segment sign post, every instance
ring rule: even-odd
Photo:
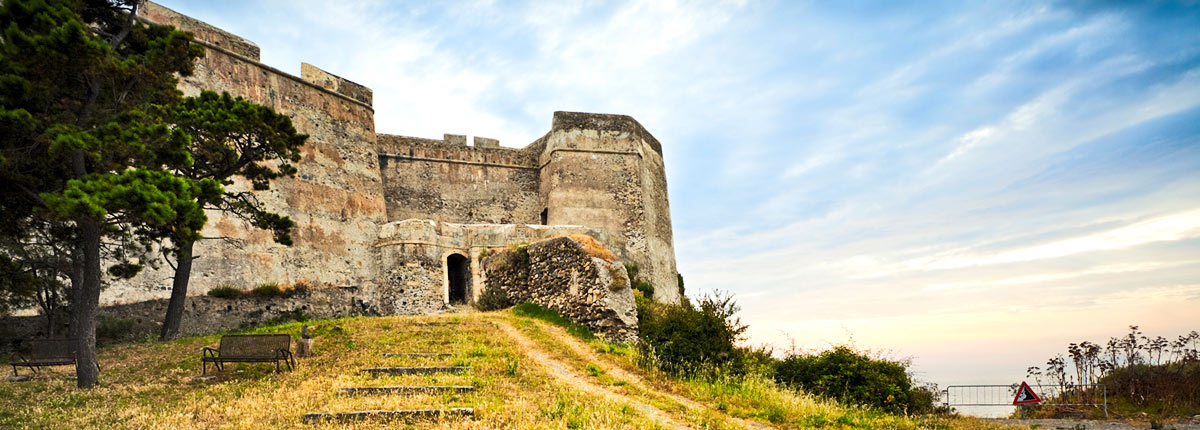
[[[1012,404],[1020,408],[1022,420],[1025,417],[1023,405],[1032,403],[1034,404],[1042,402],[1041,398],[1035,393],[1027,383],[1023,381],[1017,392]]]

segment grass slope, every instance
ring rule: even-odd
[[[306,323],[319,326],[314,357],[299,359],[296,371],[276,374],[269,364],[232,364],[212,382],[192,382],[200,373],[200,348],[217,344],[219,335],[188,338],[166,343],[150,342],[119,345],[100,349],[101,386],[91,390],[76,390],[69,367],[48,368],[28,382],[0,383],[0,429],[127,428],[378,428],[379,422],[306,425],[300,420],[303,413],[387,409],[420,409],[475,408],[475,418],[390,422],[394,425],[427,428],[662,428],[663,420],[643,412],[645,404],[656,408],[674,422],[697,428],[741,428],[750,427],[809,428],[980,429],[1001,427],[968,418],[902,418],[841,405],[780,389],[769,381],[751,378],[743,382],[678,381],[638,369],[628,348],[572,337],[562,328],[508,311],[425,317],[350,318]],[[536,349],[588,383],[619,395],[601,395],[571,386],[534,361],[500,326],[514,327]],[[469,385],[477,388],[471,393],[338,396],[337,388],[387,385]],[[362,376],[357,371],[368,366],[467,365],[473,370],[461,375]],[[251,330],[255,333],[287,333],[299,338],[299,322]],[[452,357],[382,357],[386,352],[450,352]]]

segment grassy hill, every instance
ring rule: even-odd
[[[100,349],[101,386],[91,390],[76,390],[69,367],[45,370],[28,382],[0,383],[0,428],[28,429],[95,428],[379,428],[379,421],[304,424],[304,413],[370,410],[474,408],[475,417],[417,421],[395,421],[388,424],[426,428],[793,428],[988,429],[1001,427],[965,417],[899,417],[841,405],[777,387],[773,382],[751,376],[741,381],[677,380],[636,367],[629,348],[573,337],[560,327],[504,311],[415,317],[366,317],[306,322],[318,326],[314,357],[299,359],[296,371],[279,373],[269,364],[231,364],[212,381],[194,381],[201,373],[200,348],[217,344],[219,334],[164,342],[129,343]],[[473,393],[339,396],[337,388],[392,385],[462,385],[476,387]],[[470,365],[469,373],[378,377],[362,375],[357,371],[368,366]],[[252,333],[288,333],[299,339],[300,322],[248,330]],[[448,352],[449,357],[383,357],[388,352]]]

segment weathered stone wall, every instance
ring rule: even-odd
[[[211,211],[203,236],[229,239],[200,241],[196,247],[190,293],[201,294],[218,285],[253,285],[265,282],[289,283],[300,280],[339,285],[369,286],[379,274],[373,246],[378,226],[387,220],[375,144],[374,121],[370,90],[304,64],[304,77],[293,76],[258,62],[257,48],[247,41],[149,2],[141,15],[149,21],[172,24],[195,34],[198,41],[207,48],[205,57],[197,62],[194,75],[181,79],[180,88],[186,95],[197,95],[201,89],[230,92],[289,116],[298,130],[310,136],[303,149],[297,177],[275,180],[270,191],[255,193],[268,209],[292,218],[297,223],[293,232],[294,246],[287,247],[273,243],[270,233],[256,229],[241,220]],[[164,267],[149,270],[130,281],[114,283],[102,297],[104,304],[126,303],[169,296],[171,269]],[[236,190],[249,190],[247,183],[239,182],[229,187]]]
[[[309,318],[322,319],[373,313],[369,302],[370,298],[357,288],[342,288],[322,287],[288,297],[264,298],[245,296],[234,299],[219,298],[206,296],[192,296],[187,298],[181,328],[181,335],[187,336],[208,334],[261,324],[271,320],[299,313]],[[167,302],[164,298],[127,304],[102,307],[99,311],[101,321],[108,319],[126,319],[132,322],[134,328],[122,336],[126,339],[136,339],[149,335],[158,336]],[[44,317],[39,316],[25,316],[2,319],[5,329],[3,336],[12,339],[43,337],[46,329]],[[59,337],[67,332],[67,319],[63,318],[58,333]]]
[[[268,232],[256,229],[241,220],[213,212],[202,235],[224,239],[198,242],[189,292],[198,295],[220,285],[248,286],[268,282],[288,284],[298,281],[356,287],[360,307],[387,314],[442,312],[448,299],[448,256],[459,253],[470,262],[468,302],[477,298],[486,282],[480,251],[577,232],[598,238],[622,259],[638,264],[644,277],[656,286],[655,300],[677,303],[674,254],[661,144],[636,121],[628,116],[556,112],[550,133],[521,149],[500,147],[497,140],[477,137],[469,147],[465,135],[446,135],[440,140],[375,134],[371,89],[304,63],[299,78],[260,63],[258,47],[246,40],[150,2],[142,11],[143,20],[172,24],[196,35],[197,42],[207,48],[193,75],[181,79],[180,89],[191,96],[205,89],[230,92],[289,116],[299,131],[309,135],[296,177],[276,180],[269,191],[254,193],[267,208],[294,219],[293,247],[275,244]],[[168,297],[172,272],[165,264],[128,281],[112,282],[102,296],[102,304],[115,305]],[[250,186],[238,181],[229,187],[240,192]],[[566,276],[546,268],[547,280]]]
[[[458,254],[468,258],[470,269],[470,301],[477,299],[485,282],[480,256],[484,250],[501,250],[515,244],[532,242],[573,233],[589,235],[611,247],[614,238],[603,231],[581,226],[557,225],[552,226],[511,224],[470,224],[444,223],[427,220],[410,219],[386,224],[380,228],[379,239],[375,245],[379,252],[379,265],[384,273],[378,283],[378,305],[382,313],[424,313],[442,310],[449,296],[448,269],[446,261],[451,254]]]
[[[636,338],[637,321],[636,308],[627,273],[620,262],[610,262],[588,255],[579,243],[568,237],[560,237],[534,243],[525,248],[523,257],[520,250],[508,250],[485,258],[483,264],[486,275],[486,288],[502,288],[514,303],[531,302],[555,311],[574,322],[587,327],[607,340],[628,343]]]
[[[665,175],[660,144],[632,118],[627,116],[560,112],[555,112],[553,128],[541,141],[545,146],[540,159],[541,198],[548,209],[548,223],[586,225],[605,230],[623,240],[614,249],[620,257],[638,264],[642,275],[656,287],[654,300],[676,304],[679,300]]]
[[[535,154],[524,150],[499,147],[497,142],[491,139],[475,138],[475,146],[467,146],[465,135],[448,135],[442,140],[386,135],[378,135],[379,160],[389,220],[422,219],[458,223],[539,224],[540,203],[538,193],[538,179]]]

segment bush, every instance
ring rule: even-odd
[[[491,287],[484,290],[478,299],[475,304],[476,309],[483,311],[493,311],[508,308],[514,305],[507,293],[503,288],[497,287]]]
[[[625,263],[626,269],[634,290],[639,291],[647,298],[653,298],[654,292],[654,286],[648,282],[638,278],[639,268],[636,263]]]
[[[213,297],[228,299],[233,299],[241,297],[243,293],[243,291],[234,287],[226,285],[221,285],[209,290],[206,295]]]
[[[687,376],[707,376],[725,373],[736,375],[744,374],[747,369],[744,359],[748,351],[736,346],[747,327],[733,316],[739,309],[731,295],[717,293],[701,297],[697,307],[686,299],[679,305],[654,303],[643,295],[637,295],[639,319],[639,352],[644,356],[655,358],[647,362],[668,373]]]
[[[252,289],[250,293],[256,297],[265,298],[274,298],[283,296],[285,293],[279,285],[275,283],[263,283]]]
[[[96,333],[98,343],[105,344],[111,341],[116,341],[126,339],[131,337],[135,322],[132,318],[114,317],[102,314],[97,316]]]
[[[840,345],[816,355],[790,355],[776,365],[775,380],[782,384],[814,394],[834,399],[842,403],[863,405],[880,409],[889,413],[933,413],[935,393],[927,387],[914,387],[906,368],[908,363],[872,357],[847,345]]]

